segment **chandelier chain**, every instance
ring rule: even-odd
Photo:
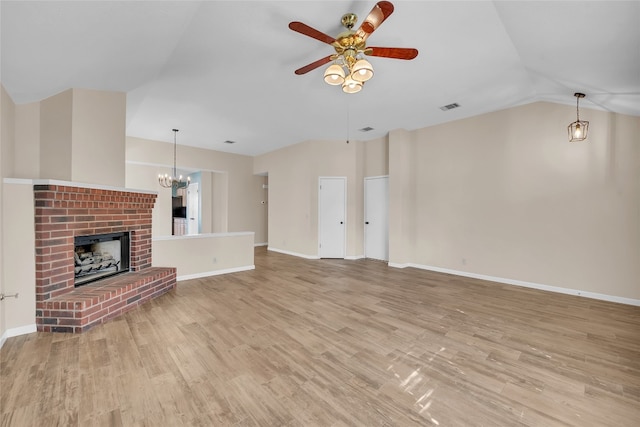
[[[176,129],[172,129],[174,133],[174,157],[173,172],[173,176],[176,177],[177,177],[176,157],[177,153],[177,132],[180,130]]]

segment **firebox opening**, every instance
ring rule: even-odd
[[[75,279],[74,283],[76,287],[117,274],[129,271],[130,259],[130,237],[129,232],[123,232],[119,233],[114,233],[85,236],[76,236],[75,240],[74,267]]]

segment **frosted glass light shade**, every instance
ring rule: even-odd
[[[351,75],[354,80],[361,82],[365,82],[372,78],[374,73],[372,66],[368,61],[364,59],[359,59],[353,66]]]
[[[334,85],[340,85],[344,83],[345,79],[345,74],[343,68],[337,64],[333,64],[326,69],[324,75],[324,80],[327,84]]]
[[[358,81],[354,80],[350,74],[345,80],[343,84],[342,83],[342,88],[345,93],[356,93],[360,91],[362,89],[363,83]]]

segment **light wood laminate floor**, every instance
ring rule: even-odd
[[[181,282],[176,290],[82,335],[36,333],[8,339],[0,351],[1,421],[2,426],[182,426],[425,426],[640,426],[640,308],[412,269],[393,269],[378,261],[305,260],[257,248],[254,271]]]

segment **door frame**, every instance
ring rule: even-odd
[[[200,211],[201,201],[199,193],[199,187],[200,187],[198,182],[194,182],[189,185],[186,189],[187,201],[187,235],[195,235],[199,234],[200,230]],[[197,202],[197,209],[194,215],[191,211],[191,201],[195,198]],[[195,216],[195,233],[191,233],[191,229],[190,224],[192,215]],[[190,196],[190,192],[189,188],[197,190],[197,196]]]
[[[321,243],[320,239],[322,235],[322,224],[321,217],[322,207],[321,188],[322,180],[326,180],[330,179],[335,180],[342,180],[344,187],[344,197],[343,204],[344,208],[343,217],[344,224],[343,231],[343,259],[346,259],[347,239],[347,231],[346,233],[347,225],[347,176],[318,176],[318,209],[317,213],[318,233],[317,256],[321,259],[321,252],[320,247]]]

